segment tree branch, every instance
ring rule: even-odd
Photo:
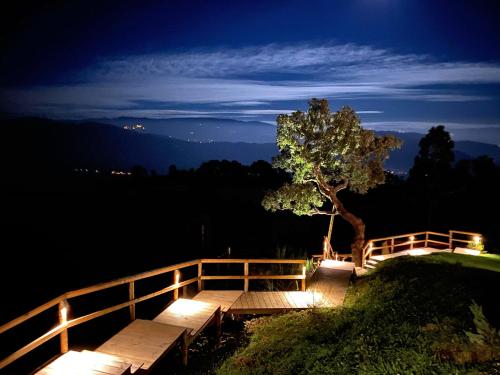
[[[332,216],[338,215],[338,212],[334,211],[336,210],[328,211],[319,210],[317,209],[313,209],[309,215],[323,215]]]
[[[335,187],[334,186],[334,190],[335,194],[344,189],[347,188],[348,184],[348,180],[343,180],[340,184]]]

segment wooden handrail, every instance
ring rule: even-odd
[[[131,320],[135,320],[135,305],[139,303],[172,291],[176,292],[180,288],[198,282],[198,289],[202,290],[202,280],[208,280],[241,279],[245,280],[245,290],[248,290],[248,280],[267,279],[281,279],[302,280],[302,290],[305,290],[305,278],[304,267],[301,275],[248,275],[248,264],[301,264],[305,265],[307,260],[293,259],[197,259],[152,270],[106,282],[101,283],[67,292],[8,322],[0,326],[0,334],[5,332],[19,325],[49,309],[59,306],[59,324],[50,330],[0,361],[0,370],[59,334],[61,337],[61,352],[68,351],[68,342],[67,337],[68,329],[105,315],[129,307]],[[69,299],[90,294],[114,287],[128,284],[128,301],[109,307],[66,321],[62,310]],[[135,297],[135,282],[144,279],[174,271],[174,284],[140,297]],[[211,276],[203,275],[202,264],[215,264],[217,263],[235,263],[244,264],[246,269],[245,275],[229,276]],[[198,276],[182,281],[178,280],[180,276],[178,270],[194,266],[198,266]]]
[[[202,259],[200,260],[202,264],[219,263],[235,263],[264,264],[305,264],[307,260],[303,259],[232,259],[216,258],[214,259]]]
[[[386,246],[372,246],[377,242],[386,241],[390,240],[391,242],[387,247],[389,247],[393,253],[394,248],[409,245],[411,249],[414,244],[423,242],[426,247],[428,243],[432,243],[446,245],[452,248],[454,242],[468,243],[471,240],[453,238],[453,234],[460,234],[470,236],[482,236],[478,233],[463,231],[451,230],[447,233],[434,232],[432,231],[418,232],[386,237],[372,239],[367,241],[362,251],[362,262],[364,266],[366,261],[371,255],[373,251],[385,248]],[[439,236],[448,238],[448,242],[438,241],[428,237],[431,236]],[[413,241],[409,240],[405,242],[395,243],[395,239],[413,237],[414,237]],[[417,239],[416,236],[421,236],[425,234],[425,239]]]

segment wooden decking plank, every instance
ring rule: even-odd
[[[205,326],[209,324],[215,315],[215,313],[220,306],[211,303],[180,298],[173,303],[157,316],[153,321],[160,323],[185,327],[191,330],[190,335],[193,336],[197,336]]]
[[[231,307],[239,298],[243,293],[243,291],[231,290],[203,290],[193,297],[193,300],[196,300],[215,304],[221,306],[222,312],[227,312]]]
[[[273,304],[274,308],[282,308],[281,303],[279,301],[279,297],[276,295],[280,292],[273,292],[269,294],[269,296]]]
[[[278,292],[276,295],[276,297],[279,301],[279,304],[282,308],[287,309],[288,307],[286,303],[285,302],[285,301],[282,296],[283,293],[282,292]]]
[[[292,297],[289,293],[290,292],[284,292],[284,296],[288,302],[290,306],[290,308],[294,309],[297,308],[297,307]]]
[[[128,360],[124,358],[108,354],[86,350],[84,350],[80,353],[84,356],[91,358],[95,360],[100,360],[104,361],[111,366],[119,368],[125,371],[126,374],[129,374],[132,370],[132,361]]]
[[[272,309],[277,308],[277,307],[273,300],[272,295],[275,292],[264,292],[263,295],[264,299],[267,303],[267,307]]]
[[[114,366],[108,361],[89,357],[80,352],[73,351],[69,351],[50,363],[35,374],[40,375],[46,375],[50,374],[59,375],[73,374],[78,375],[122,375],[130,372],[130,364],[124,368]]]
[[[187,328],[138,319],[134,321],[99,347],[96,351],[121,357],[134,360],[138,362],[143,361],[143,368],[147,369],[156,363],[177,341],[185,332]]]

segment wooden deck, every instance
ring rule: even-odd
[[[42,369],[36,372],[35,375],[66,375],[70,374],[77,375],[127,375],[131,374],[131,363],[123,361],[114,356],[105,355],[106,358],[92,352],[83,352],[69,351],[58,358]]]
[[[184,327],[190,336],[196,336],[209,324],[217,317],[218,312],[220,312],[220,306],[212,303],[197,300],[180,298],[174,302],[166,309],[157,316],[153,321],[165,325],[177,326]]]
[[[131,323],[95,350],[98,352],[118,356],[132,361],[133,367],[132,372],[137,369],[148,370],[165,354],[170,350],[179,339],[183,336],[186,331],[186,327],[173,326],[147,320],[142,320],[138,319]]]
[[[329,260],[327,260],[322,262],[320,267],[315,272],[309,283],[307,290],[314,295],[315,307],[333,307],[343,304],[346,292],[352,275],[354,270],[354,263]]]
[[[311,293],[298,291],[284,292],[277,291],[275,292],[245,292],[237,299],[228,311],[228,313],[237,315],[248,314],[270,314],[289,311],[306,309],[312,307],[313,303],[313,299]]]
[[[324,262],[316,272],[309,289],[305,289],[306,285],[305,260],[227,259],[203,259],[183,263],[104,283],[70,292],[33,310],[28,314],[8,323],[0,328],[0,333],[17,325],[29,318],[57,305],[59,314],[59,325],[38,339],[15,352],[0,362],[0,369],[60,333],[61,356],[38,371],[37,375],[127,375],[137,373],[147,373],[175,346],[180,343],[183,362],[187,363],[188,347],[207,326],[213,323],[216,327],[216,334],[220,334],[223,314],[241,315],[246,314],[269,314],[302,310],[317,306],[333,306],[342,303],[353,267],[351,263],[342,262],[332,263]],[[94,351],[68,351],[67,329],[123,308],[129,308],[131,323],[101,345]],[[126,302],[68,320],[67,313],[67,299],[77,297],[124,284],[128,282],[130,299]],[[178,289],[197,282],[200,290],[203,286],[203,281],[219,279],[243,280],[243,290],[202,290],[191,299],[178,298]],[[136,319],[135,304],[159,296],[170,291],[174,292],[174,300],[153,320]],[[249,281],[257,279],[272,279],[301,280],[301,291],[249,291]],[[251,263],[288,263],[301,266],[301,274],[271,275],[254,275],[249,272]],[[139,296],[135,296],[135,283],[146,278],[156,276],[168,272],[173,272],[173,284],[155,292]],[[203,263],[222,263],[243,263],[244,275],[203,275]],[[179,269],[198,266],[198,277],[181,281]]]
[[[203,290],[193,297],[193,300],[200,301],[212,303],[216,305],[220,305],[223,313],[226,313],[235,302],[241,297],[244,292],[237,290]]]

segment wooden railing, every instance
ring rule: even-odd
[[[466,244],[478,238],[481,239],[481,234],[472,232],[459,231],[455,230],[451,230],[447,233],[442,233],[430,231],[418,232],[380,238],[372,239],[368,241],[363,249],[363,253],[362,262],[364,267],[367,260],[370,258],[374,251],[382,251],[390,253],[418,247],[432,247],[431,245],[443,246],[446,248],[453,249],[456,243],[462,244]]]
[[[305,268],[306,260],[288,259],[198,259],[157,269],[75,290],[65,293],[26,313],[0,326],[0,334],[10,330],[52,308],[58,308],[58,325],[47,332],[6,357],[0,361],[0,369],[4,368],[13,362],[55,337],[59,335],[60,339],[60,353],[68,352],[68,329],[125,308],[129,308],[130,319],[135,321],[135,306],[139,303],[172,291],[174,301],[178,298],[180,288],[197,282],[198,290],[202,290],[204,280],[244,280],[243,291],[249,291],[249,280],[282,279],[301,280],[301,289],[305,291],[306,283]],[[70,299],[87,295],[125,284],[128,284],[128,301],[109,307],[72,319],[68,319],[67,313]],[[279,275],[252,275],[249,271],[249,264],[302,264],[301,274]],[[167,273],[173,273],[172,284],[159,290],[139,297],[135,295],[135,282]],[[243,275],[204,275],[203,264],[215,264],[239,263],[243,265]],[[181,269],[197,266],[197,276],[181,281]]]

